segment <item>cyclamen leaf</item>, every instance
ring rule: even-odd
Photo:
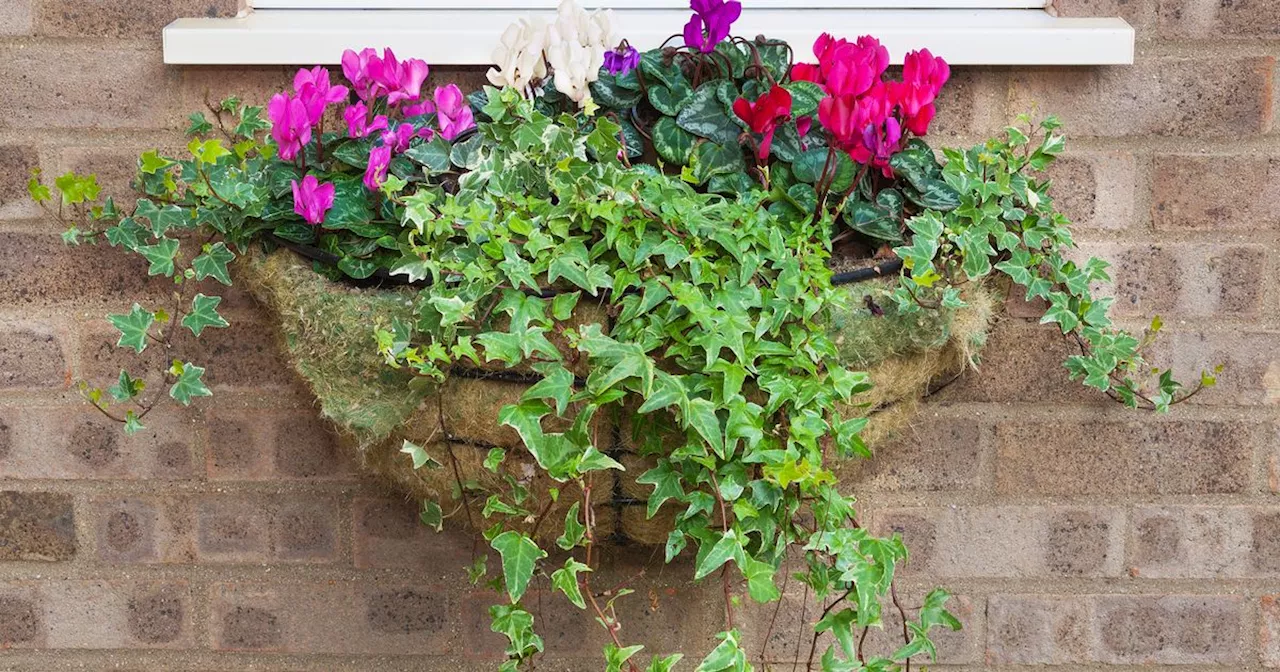
[[[182,363],[175,360],[170,371],[177,379],[170,389],[170,396],[184,405],[189,405],[194,397],[202,397],[211,396],[212,393],[202,380],[205,369],[190,363]]]
[[[143,310],[139,303],[134,303],[129,313],[108,315],[108,319],[121,333],[117,343],[117,347],[130,347],[140,354],[146,348],[149,328],[156,322],[154,313]]]
[[[491,546],[501,554],[504,580],[509,598],[514,603],[519,601],[526,591],[535,569],[536,563],[548,555],[532,539],[518,532],[509,530],[498,535],[491,542]]]
[[[182,320],[182,325],[189,329],[198,338],[206,327],[223,328],[228,326],[227,321],[215,310],[223,298],[218,296],[210,297],[198,292],[193,298],[191,310]]]

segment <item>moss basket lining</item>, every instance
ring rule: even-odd
[[[313,261],[281,247],[271,252],[250,251],[237,262],[237,278],[275,318],[283,351],[319,400],[322,415],[335,425],[343,446],[358,453],[364,466],[413,497],[436,499],[444,510],[479,526],[482,494],[455,500],[456,482],[474,481],[482,488],[499,486],[501,478],[482,467],[484,458],[493,447],[508,449],[501,469],[530,490],[535,511],[548,499],[547,488],[561,487],[544,474],[521,445],[515,432],[496,421],[502,406],[516,402],[533,381],[525,371],[490,368],[458,368],[439,386],[387,366],[376,350],[372,334],[376,325],[389,326],[394,318],[409,319],[415,290],[410,287],[359,287],[329,280],[311,268]],[[978,285],[965,293],[966,308],[901,314],[886,307],[883,315],[874,315],[868,303],[889,307],[887,296],[897,277],[874,278],[840,286],[850,295],[844,311],[829,326],[845,364],[869,372],[876,386],[844,410],[846,417],[870,415],[864,437],[873,447],[905,426],[914,414],[917,402],[933,381],[949,378],[972,363],[985,340],[997,302],[996,292]],[[634,482],[651,465],[664,433],[638,426],[624,412],[596,419],[596,445],[604,447],[627,468],[625,472],[594,473],[591,488],[601,534],[646,544],[664,544],[675,512],[668,506],[652,519],[645,517],[649,487]],[[549,509],[544,528],[524,530],[544,539],[558,537],[565,510],[582,496],[572,487],[563,487],[560,500]],[[400,450],[405,439],[424,447],[435,463],[417,470]],[[581,303],[571,321],[580,323],[605,322],[608,316],[600,305]]]

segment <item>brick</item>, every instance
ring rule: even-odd
[[[842,480],[855,475],[858,482],[871,488],[895,491],[931,491],[973,489],[981,482],[982,427],[976,422],[943,418],[919,419],[910,427],[903,430],[903,436],[886,445],[876,446],[872,460],[848,461],[840,465]]]
[[[0,47],[0,81],[6,82],[6,95],[0,98],[0,129],[99,128],[104,129],[175,128],[181,120],[175,109],[179,72],[164,66],[157,39],[154,50],[119,48],[105,44],[88,49],[73,43],[41,42]]]
[[[171,285],[166,286],[158,280],[147,281],[145,261],[135,255],[125,254],[116,248],[85,246],[67,247],[56,233],[44,234],[12,232],[0,232],[0,298],[0,308],[36,308],[54,305],[110,305],[115,313],[135,300],[145,302],[150,298],[165,296]]]
[[[1266,133],[1271,127],[1272,93],[1275,59],[1269,56],[1254,57],[1144,60],[1130,66],[1101,67],[1082,70],[1075,68],[1020,68],[1014,73],[1010,107],[1015,110],[1043,109],[1060,113],[1066,131],[1075,137],[1162,136],[1233,136]]]
[[[71,377],[66,365],[60,340],[53,330],[41,325],[29,325],[0,324],[0,389],[56,388],[65,386]]]
[[[1077,228],[1112,230],[1131,228],[1135,225],[1134,203],[1136,176],[1135,160],[1132,154],[1125,152],[1102,152],[1098,153],[1069,153],[1058,158],[1049,168],[1047,172],[1052,181],[1050,192],[1059,211],[1066,215]]]
[[[276,559],[287,561],[330,561],[336,559],[339,551],[338,538],[338,508],[335,500],[311,496],[286,499],[271,507],[272,553]]]
[[[116,498],[98,498],[93,500],[94,523],[98,556],[102,561],[117,563],[170,563],[189,562],[195,559],[193,525],[189,508],[184,502],[168,497],[139,497],[126,499]]]
[[[1246,492],[1250,486],[1254,448],[1267,434],[1262,425],[1241,422],[1149,421],[1143,422],[1101,422],[1085,420],[1079,422],[1003,423],[996,425],[996,491],[1003,494],[1198,494]]]
[[[1275,10],[1275,6],[1267,0],[1160,0],[1158,7],[1158,28],[1160,36],[1171,38],[1192,38],[1222,40],[1233,38],[1249,38],[1272,39],[1280,38],[1280,19]]]
[[[36,33],[43,36],[60,37],[146,38],[155,38],[167,24],[180,17],[217,17],[234,16],[237,8],[237,0],[153,0],[141,3],[128,0],[103,0],[87,3],[70,0],[44,0],[39,7],[36,20]]]
[[[38,606],[35,600],[28,596],[19,596],[6,591],[0,591],[0,619],[0,646],[7,648],[35,644],[43,635],[43,624]]]
[[[59,561],[73,559],[77,550],[74,507],[71,496],[57,493],[21,492],[0,492],[0,560]]]
[[[11,454],[14,430],[0,418],[0,461],[4,460]]]
[[[265,560],[269,554],[270,542],[270,517],[261,500],[253,498],[207,497],[196,501],[195,510],[197,549],[200,561],[213,562],[255,562]]]
[[[1049,665],[1078,664],[1087,661],[1090,648],[1089,634],[1091,604],[1075,596],[1031,595],[997,595],[989,598],[987,605],[987,642],[985,659],[988,665]]]
[[[391,569],[405,569],[444,575],[453,573],[469,560],[472,542],[467,533],[450,528],[439,534],[423,525],[418,518],[419,503],[404,500],[360,498],[353,503],[355,565],[360,568]]]
[[[144,429],[131,436],[124,433],[121,425],[106,419],[86,406],[77,405],[70,408],[42,407],[15,409],[6,412],[6,421],[12,429],[12,447],[0,465],[8,478],[50,478],[59,479],[82,478],[147,478],[168,479],[183,478],[190,474],[191,429],[189,423],[190,412],[161,406],[146,416]]]
[[[1009,116],[1005,111],[1008,85],[1007,74],[998,70],[969,68],[952,70],[952,75],[937,102],[937,116],[930,125],[929,136],[933,142],[946,146],[968,146],[983,138],[999,133],[1007,124]]]
[[[1133,512],[1132,541],[1133,555],[1131,572],[1136,576],[1151,578],[1240,578],[1280,576],[1280,515],[1278,508],[1197,506],[1193,507],[1141,507]]]
[[[0,7],[0,35],[18,36],[31,34],[33,29],[33,20],[32,3],[36,0],[9,0]]]
[[[1061,16],[1086,18],[1119,16],[1124,19],[1136,29],[1137,39],[1142,40],[1151,36],[1153,31],[1147,29],[1154,27],[1156,20],[1156,2],[1134,2],[1130,0],[1055,0],[1053,6]]]
[[[977,368],[968,370],[956,382],[935,395],[939,401],[966,401],[1011,403],[1032,402],[1073,402],[1082,403],[1106,401],[1099,393],[1087,389],[1077,381],[1072,381],[1062,364],[1068,356],[1079,354],[1078,346],[1067,340],[1051,326],[1021,323],[1015,320],[1001,320],[995,325],[982,352],[983,356]]]
[[[209,476],[216,479],[259,480],[296,478],[303,479],[348,479],[357,471],[354,456],[344,444],[340,444],[334,431],[329,423],[311,412],[242,411],[238,412],[216,412],[210,424]]]
[[[1149,360],[1172,370],[1188,384],[1196,383],[1201,372],[1212,372],[1221,365],[1222,370],[1216,373],[1216,385],[1201,391],[1187,403],[1201,405],[1272,405],[1280,402],[1280,361],[1276,358],[1280,348],[1280,334],[1268,332],[1238,331],[1179,331],[1162,333]]]
[[[1280,595],[1264,595],[1260,600],[1262,619],[1260,630],[1260,643],[1262,651],[1262,658],[1264,666],[1271,668],[1280,668]]]
[[[298,478],[337,477],[348,475],[353,471],[350,457],[339,444],[336,434],[328,422],[312,414],[302,415],[292,415],[281,420],[275,425],[274,458],[276,471],[283,476]]]
[[[1199,665],[1240,663],[1243,657],[1239,641],[1242,627],[1240,598],[1232,596],[1176,595],[1149,596],[1137,595],[1103,595],[1094,597],[1096,617],[1093,624],[1093,634],[1097,643],[1097,660],[1105,664],[1132,665],[1142,664]]]
[[[1253,231],[1280,228],[1280,160],[1253,156],[1207,156],[1163,155],[1154,159],[1152,209],[1153,222],[1157,229],[1173,231],[1192,230],[1244,230]]]
[[[308,495],[293,495],[284,497],[234,496],[199,497],[194,503],[198,557],[201,562],[262,562],[270,560],[291,562],[295,561],[326,562],[334,560],[339,555],[338,514],[337,502],[330,498]]]
[[[0,146],[0,219],[16,219],[37,216],[40,211],[38,206],[30,200],[27,190],[27,183],[32,169],[39,166],[39,155],[35,147],[28,145],[6,144]],[[4,13],[6,8],[0,8],[0,35],[5,31]]]
[[[1202,244],[1085,244],[1080,247],[1080,256],[1097,256],[1113,264],[1110,272],[1115,284],[1101,288],[1095,295],[1114,296],[1113,315],[1149,319],[1150,315],[1201,317],[1221,316],[1246,317],[1258,314],[1263,304],[1265,274],[1248,271],[1265,267],[1268,262],[1266,248],[1258,245],[1236,245],[1206,246]]]
[[[56,649],[112,649],[185,648],[193,645],[193,631],[190,589],[184,582],[136,582],[97,580],[55,580],[40,583],[38,588],[42,611],[41,617],[45,630],[45,647]]]
[[[922,572],[931,577],[976,577],[1009,578],[1058,576],[1117,576],[1121,573],[1124,542],[1124,518],[1122,510],[1110,508],[1022,507],[1012,506],[935,508],[882,509],[876,513],[876,528],[885,534],[901,531],[911,554],[912,572]],[[925,537],[919,546],[913,536]]]
[[[217,649],[278,651],[302,653],[381,654],[392,651],[412,651],[418,654],[442,654],[453,650],[453,636],[445,615],[456,613],[458,605],[451,595],[436,585],[366,585],[343,581],[284,585],[249,584],[218,584],[212,587],[213,641]]]

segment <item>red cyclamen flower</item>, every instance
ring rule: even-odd
[[[943,86],[949,78],[950,72],[948,64],[940,57],[935,57],[926,49],[909,53],[904,57],[903,82],[891,84],[891,93],[895,103],[901,111],[905,125],[914,135],[924,136],[927,132],[928,126],[936,112],[933,103]]]
[[[734,113],[747,123],[753,132],[764,135],[757,154],[760,160],[768,159],[773,138],[777,125],[790,117],[793,101],[790,93],[783,87],[776,85],[753,103],[744,98],[738,98],[733,105]]]
[[[323,222],[326,214],[333,206],[335,191],[335,185],[331,183],[319,184],[317,178],[312,175],[306,175],[300,183],[296,180],[291,182],[294,199],[294,211],[310,224],[319,224]]]

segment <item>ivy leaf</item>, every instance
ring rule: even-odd
[[[212,124],[208,121],[203,112],[192,112],[188,118],[190,123],[184,134],[188,136],[194,136],[206,134],[212,130]]]
[[[443,512],[440,506],[437,502],[430,500],[424,500],[419,515],[419,519],[422,523],[438,532],[442,531],[443,527]]]
[[[769,564],[747,556],[742,572],[748,583],[748,590],[753,600],[759,603],[768,603],[780,598],[780,592],[774,581],[775,568]]]
[[[480,166],[483,159],[482,149],[483,145],[483,136],[477,133],[453,145],[450,151],[450,162],[463,170],[473,170]]]
[[[541,372],[544,378],[525,391],[522,400],[541,399],[549,399],[555,401],[556,415],[563,416],[573,392],[574,380],[573,374],[561,364],[552,363],[545,366]]]
[[[621,672],[624,664],[637,653],[644,648],[642,645],[635,645],[619,648],[611,642],[604,647],[604,653],[606,664],[605,672]]]
[[[723,458],[725,449],[724,437],[719,418],[717,417],[715,404],[705,399],[695,399],[690,401],[685,418],[686,422],[708,443],[715,452]]]
[[[189,362],[185,363],[175,360],[169,372],[177,378],[177,379],[170,389],[170,396],[184,406],[189,405],[194,397],[210,397],[212,393],[202,380],[205,369]]]
[[[654,657],[651,661],[650,665],[645,672],[671,672],[679,661],[683,659],[683,654],[676,653],[662,658]]]
[[[228,264],[235,259],[235,255],[220,241],[210,246],[206,246],[202,254],[192,259],[192,268],[195,273],[195,279],[200,280],[210,277],[225,285],[232,285]]]
[[[147,344],[148,331],[155,321],[154,313],[143,310],[139,303],[134,303],[129,314],[108,314],[108,319],[121,333],[117,343],[117,347],[127,347],[132,348],[138,353],[143,352]]]
[[[579,473],[584,474],[593,471],[597,471],[611,469],[615,469],[621,471],[625,471],[623,465],[612,458],[602,453],[593,446],[589,446],[580,458],[577,465],[576,469]]]
[[[584,571],[589,572],[593,570],[589,567],[571,557],[566,559],[564,566],[552,573],[551,580],[553,590],[558,590],[564,593],[571,603],[581,609],[586,609],[586,602],[581,592],[577,574]]]
[[[221,140],[215,139],[203,141],[194,138],[188,145],[188,149],[199,164],[204,164],[215,165],[220,158],[231,154],[231,151],[223,147]]]
[[[648,498],[647,511],[647,518],[652,519],[664,502],[670,499],[682,500],[685,495],[680,476],[676,471],[672,469],[670,461],[665,459],[659,459],[658,465],[638,477],[636,483],[643,485],[651,485],[655,488]]]
[[[150,174],[155,174],[159,171],[175,164],[175,162],[159,155],[156,150],[150,150],[142,154],[139,160],[139,168],[143,173]]]
[[[413,469],[416,470],[426,467],[430,469],[440,468],[442,465],[430,456],[428,452],[421,446],[406,439],[407,440],[403,440],[402,446],[399,452],[411,456]]]
[[[736,630],[718,634],[722,641],[713,651],[706,656],[695,670],[695,672],[744,672],[747,668],[746,653],[741,650]]]
[[[519,532],[508,530],[498,535],[491,541],[491,545],[501,556],[505,583],[510,600],[514,603],[519,601],[526,591],[534,572],[536,563],[547,555],[533,540]]]
[[[578,545],[585,536],[585,527],[580,520],[580,502],[575,502],[566,514],[563,534],[556,541],[557,545],[563,550],[570,550]]]
[[[139,379],[132,378],[123,368],[120,373],[116,384],[112,385],[108,390],[109,394],[118,402],[124,402],[133,399],[145,389],[145,382]]]
[[[221,328],[228,327],[228,322],[215,310],[223,298],[219,296],[207,296],[198,292],[193,298],[191,310],[182,320],[182,325],[188,328],[198,338],[206,327]]]
[[[728,530],[720,535],[720,537],[707,553],[697,563],[694,580],[700,580],[718,569],[731,559],[743,555],[743,550],[734,530]]]
[[[429,142],[416,145],[407,150],[404,155],[411,160],[423,166],[428,174],[440,174],[450,169],[451,145],[440,136],[436,136]]]
[[[133,410],[127,410],[125,416],[124,430],[127,435],[133,435],[145,428],[141,422],[140,416]]]
[[[262,118],[263,107],[259,106],[246,105],[241,107],[239,115],[241,119],[234,129],[234,134],[247,138],[254,138],[258,132],[267,130],[271,128],[270,122]]]
[[[163,238],[158,243],[138,247],[137,251],[149,261],[148,275],[152,276],[159,275],[170,277],[175,273],[175,258],[179,248],[179,241],[175,239]]]

